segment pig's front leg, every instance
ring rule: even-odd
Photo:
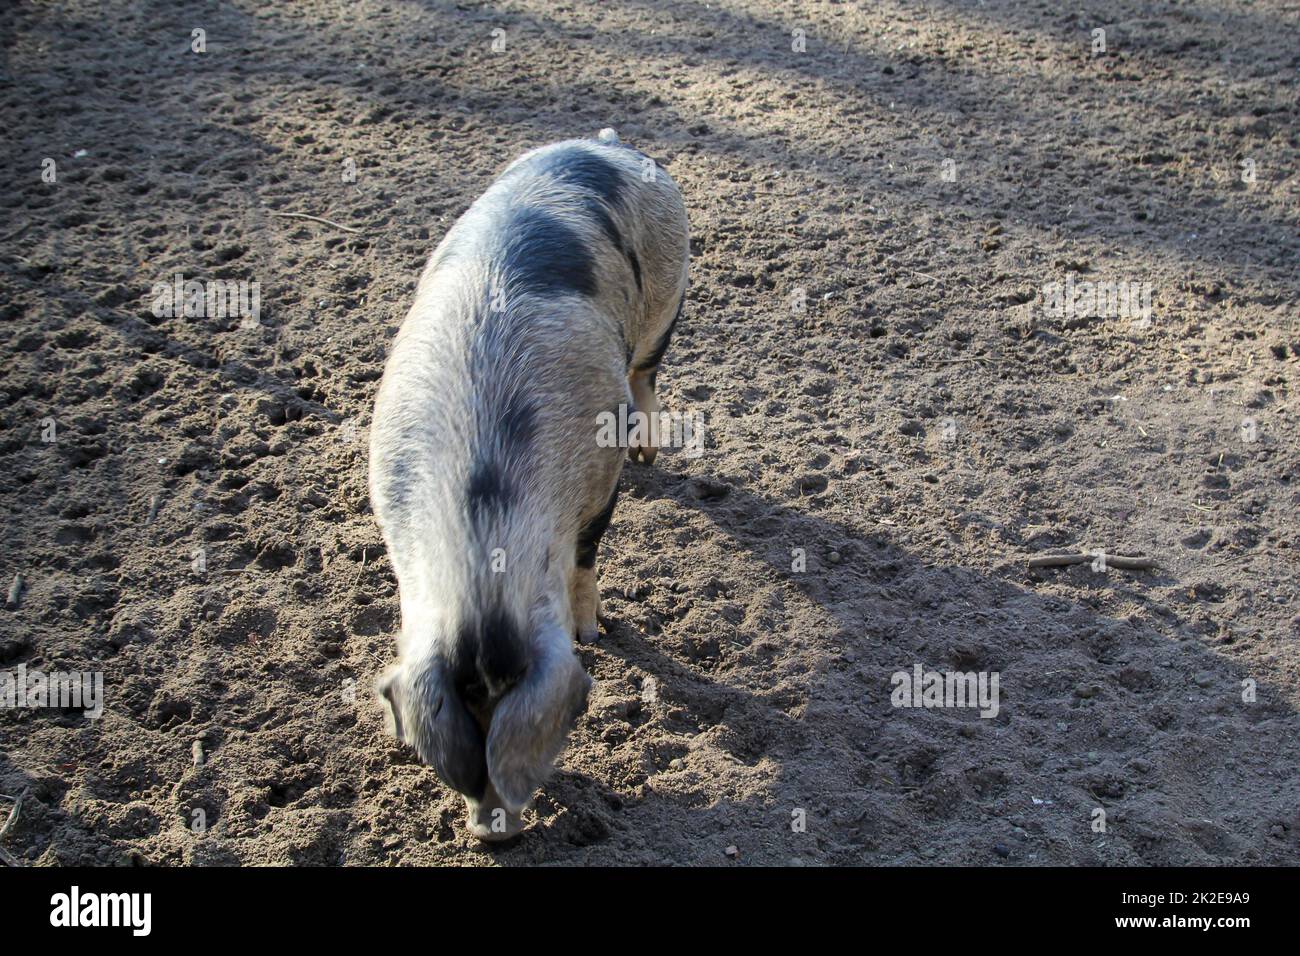
[[[617,474],[614,485],[607,503],[600,512],[583,524],[578,536],[575,565],[570,590],[570,598],[578,641],[583,644],[593,643],[598,638],[599,594],[595,564],[599,542],[611,520],[617,498]]]

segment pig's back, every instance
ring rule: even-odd
[[[376,405],[371,434],[371,499],[397,564],[446,569],[441,573],[467,576],[453,586],[472,589],[463,552],[511,541],[516,559],[539,560],[524,541],[572,537],[595,489],[606,485],[623,452],[596,446],[597,416],[628,400],[625,373],[643,323],[680,292],[686,243],[685,216],[676,188],[661,169],[645,183],[641,155],[625,147],[571,140],[521,156],[461,217],[436,249],[420,281],[415,302],[394,343]]]

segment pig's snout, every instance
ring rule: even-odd
[[[513,813],[503,806],[500,797],[489,781],[482,800],[475,801],[468,797],[465,798],[468,814],[468,827],[475,837],[486,842],[498,842],[507,840],[519,834],[522,828],[521,813]]]

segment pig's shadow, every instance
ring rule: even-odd
[[[797,591],[827,615],[828,632],[810,646],[821,658],[807,675],[806,701],[836,696],[826,685],[849,653],[867,673],[887,675],[900,661],[924,660],[978,670],[1042,671],[1037,636],[1008,627],[999,610],[1014,606],[1021,619],[1062,622],[1081,673],[1060,679],[1107,679],[1110,666],[1136,650],[1170,646],[1169,638],[1140,623],[1110,618],[1080,603],[1038,593],[990,572],[924,562],[879,533],[864,533],[814,513],[751,493],[739,484],[667,470],[663,457],[654,469],[633,465],[625,469],[621,487],[629,499],[664,499],[707,517],[739,552],[738,559],[761,558],[770,580]],[[662,634],[648,634],[635,624],[629,602],[612,607],[602,594],[608,615],[600,642],[579,652],[596,679],[624,680],[631,671],[654,676],[664,698],[654,717],[669,735],[725,724],[725,732],[715,741],[740,763],[751,766],[762,758],[790,779],[813,745],[825,751],[828,738],[843,737],[842,762],[783,782],[808,794],[864,771],[853,763],[850,737],[890,739],[889,715],[866,707],[844,726],[818,719],[815,725],[770,690],[736,685],[710,675],[711,661],[696,659],[668,626]],[[540,799],[561,812],[517,844],[500,847],[500,863],[555,859],[557,844],[567,844],[578,853],[617,834],[638,831],[629,816],[662,813],[680,820],[679,798],[648,789],[629,800],[603,780],[570,769],[557,773]],[[1184,673],[1210,673],[1226,685],[1239,683],[1244,671],[1193,640],[1179,641],[1180,652],[1192,656]],[[585,732],[615,745],[633,735],[652,709],[644,707],[616,720],[588,713]],[[1261,709],[1243,721],[1289,712],[1278,693],[1261,693]],[[1075,583],[1087,581],[1088,568],[1025,571],[1028,582],[1068,574]],[[1199,703],[1184,694],[1168,693],[1164,701],[1181,700],[1185,712],[1177,722],[1194,727]],[[668,566],[661,571],[672,578],[690,555],[667,548],[658,557]],[[807,572],[792,572],[790,553],[795,545],[808,547]],[[1173,614],[1170,626],[1183,637],[1196,638],[1192,624]],[[1167,576],[1133,577],[1145,586],[1172,583]],[[1225,809],[1212,793],[1203,796],[1207,812]],[[754,671],[748,665],[727,672],[732,681]],[[1053,753],[1068,747],[1068,741],[1048,741],[1044,746]],[[943,630],[937,622],[960,617],[960,628]],[[805,498],[806,508],[826,507],[825,499]],[[657,745],[652,759],[661,763],[666,756]],[[838,564],[823,559],[832,551],[838,552]],[[1041,702],[1026,698],[1021,706],[1033,708]],[[762,807],[745,805],[745,812],[763,813]],[[617,516],[610,542],[618,538]],[[1155,743],[1137,745],[1143,753]]]

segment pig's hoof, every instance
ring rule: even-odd
[[[592,625],[585,627],[579,627],[577,633],[577,638],[580,644],[587,645],[594,643],[599,639],[599,630],[597,625],[593,623]]]
[[[521,833],[521,828],[516,824],[512,829],[500,830],[494,829],[489,825],[470,823],[469,827],[472,835],[481,841],[488,843],[499,843],[514,839]]]
[[[631,446],[629,449],[629,459],[634,462],[639,462],[652,466],[657,455],[657,448],[650,446]]]
[[[522,830],[521,814],[513,813],[497,805],[494,791],[485,802],[477,803],[465,798],[468,812],[467,825],[473,836],[484,842],[502,842],[518,836]]]

